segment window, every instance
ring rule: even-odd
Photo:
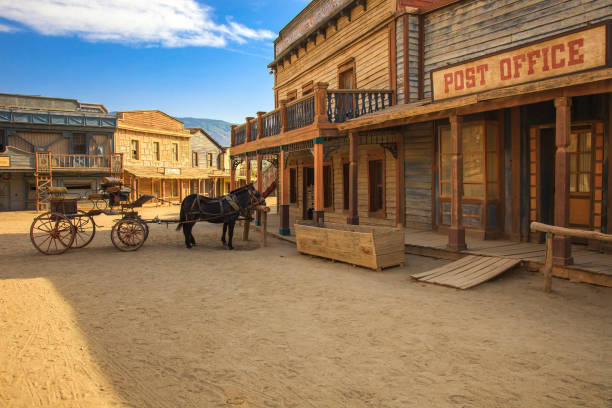
[[[585,131],[571,132],[569,149],[570,155],[570,192],[575,193],[591,193],[591,159],[592,141],[591,132]]]
[[[172,143],[172,155],[173,161],[178,162],[179,160],[178,144],[176,143]]]
[[[323,177],[324,199],[324,207],[329,208],[333,207],[333,185],[332,170],[332,166],[326,164],[323,168]]]
[[[131,153],[130,155],[131,159],[138,160],[139,160],[139,142],[136,140],[131,140]]]
[[[294,90],[287,93],[287,97],[286,98],[288,102],[292,101],[296,99],[297,99],[297,90]]]
[[[155,161],[160,161],[160,155],[159,142],[153,142],[153,156]]]
[[[313,92],[313,81],[309,81],[309,82],[303,85],[302,88],[302,96],[310,94]]]
[[[350,195],[349,197],[350,187],[350,163],[346,162],[343,165],[343,210],[349,210]]]
[[[481,124],[463,124],[462,129],[463,168],[463,197],[471,197],[484,198],[484,174],[483,151],[484,141],[483,128]]]
[[[289,192],[289,199],[290,203],[297,203],[297,170],[296,168],[292,168],[290,169]]]
[[[439,132],[439,147],[440,151],[439,158],[439,182],[440,196],[451,196],[451,167],[452,151],[450,137],[450,127],[442,127]]]
[[[377,159],[368,161],[369,189],[369,210],[371,213],[384,211],[384,168],[382,159]]]
[[[179,184],[178,186],[179,180],[171,180],[172,186],[172,196],[174,197],[178,197],[179,195],[178,191],[179,189]]]
[[[225,170],[225,156],[224,154],[220,154],[218,155],[219,167],[217,167],[221,170]]]
[[[356,89],[355,64],[353,57],[344,63],[338,66],[338,85],[339,89]]]
[[[87,154],[86,135],[84,134],[78,134],[76,133],[72,135],[72,154]]]
[[[213,153],[209,153],[211,152],[207,153],[207,166],[209,167],[213,167]]]
[[[196,151],[192,151],[192,167],[198,167],[198,153]]]

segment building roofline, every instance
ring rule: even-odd
[[[214,144],[220,149],[225,152],[226,148],[221,145],[207,132],[203,129],[198,127],[193,127],[195,128],[185,128],[193,135],[196,131],[200,131]]]

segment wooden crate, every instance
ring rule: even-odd
[[[296,235],[298,252],[302,253],[340,261],[355,265],[362,266],[379,271],[383,268],[405,264],[405,254],[404,233],[403,229],[397,228],[366,226],[357,226],[341,224],[325,223],[324,227],[314,226],[310,221],[298,221],[294,226]]]

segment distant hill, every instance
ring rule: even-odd
[[[178,117],[175,119],[182,121],[184,124],[185,128],[202,128],[220,144],[225,147],[230,146],[230,137],[231,131],[230,129],[231,123],[220,120],[186,117]]]

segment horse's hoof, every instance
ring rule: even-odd
[[[187,250],[188,249],[191,249],[193,247],[190,245],[186,245]]]
[[[233,250],[235,248],[233,246],[229,246],[228,248],[229,250]]]

